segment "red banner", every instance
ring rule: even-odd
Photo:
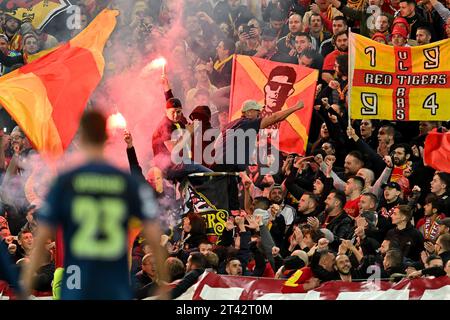
[[[430,278],[422,278],[411,280],[405,279],[397,283],[391,283],[387,281],[346,282],[338,281],[330,281],[307,293],[282,293],[282,288],[285,280],[263,278],[228,276],[211,273],[205,273],[200,280],[183,295],[178,299],[189,300],[446,300],[450,299],[450,277]]]

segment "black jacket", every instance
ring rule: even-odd
[[[330,230],[334,235],[334,241],[329,244],[332,249],[336,251],[338,250],[339,245],[341,241],[340,239],[351,239],[353,235],[354,231],[353,229],[354,223],[352,219],[348,214],[343,211],[339,215],[331,219],[325,227]],[[327,214],[323,211],[318,218],[322,225],[327,218]]]
[[[398,242],[403,255],[406,258],[408,258],[414,261],[420,261],[421,259],[420,255],[424,248],[424,239],[422,234],[409,223],[406,228],[402,230],[398,230],[398,228],[392,229],[387,233],[386,239],[394,240]]]

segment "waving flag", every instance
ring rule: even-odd
[[[118,11],[104,9],[92,22],[89,26],[68,43],[61,45],[46,55],[0,78],[0,103],[14,119],[23,130],[31,142],[38,151],[54,156],[60,156],[71,142],[79,126],[79,121],[90,96],[102,78],[104,67],[103,49],[116,24],[116,18]]]
[[[355,119],[378,119],[408,121],[439,121],[448,119],[447,107],[450,103],[450,63],[450,40],[444,40],[417,47],[395,47],[382,44],[357,34],[350,33],[350,58],[355,60],[349,64],[350,69],[351,95],[350,101],[351,117]]]
[[[245,100],[255,100],[264,106],[263,117],[296,105],[300,100],[304,102],[305,107],[289,117],[278,126],[270,129],[279,129],[279,148],[282,152],[304,154],[306,149],[314,100],[318,71],[313,69],[291,64],[280,63],[258,58],[240,55],[235,55],[233,63],[233,73],[231,85],[230,119],[234,120],[241,116],[241,106]]]

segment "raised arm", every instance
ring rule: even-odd
[[[269,116],[262,119],[260,127],[262,129],[264,129],[268,127],[284,120],[289,116],[297,111],[302,109],[305,106],[301,100],[295,107],[292,107],[285,110],[283,110],[276,112]]]

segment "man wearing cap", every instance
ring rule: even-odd
[[[400,196],[402,192],[401,186],[396,182],[391,182],[381,185],[384,190],[383,195],[384,197],[380,205],[379,214],[386,218],[390,218],[393,213],[395,208],[399,205],[404,203]]]
[[[377,32],[373,34],[371,39],[377,42],[384,44],[388,44],[386,37],[383,33],[379,32]]]
[[[277,62],[290,63],[296,64],[296,58],[291,56],[287,54],[279,51],[277,45],[277,33],[274,29],[268,28],[264,28],[262,32],[262,40],[261,45],[254,56],[264,59]]]

